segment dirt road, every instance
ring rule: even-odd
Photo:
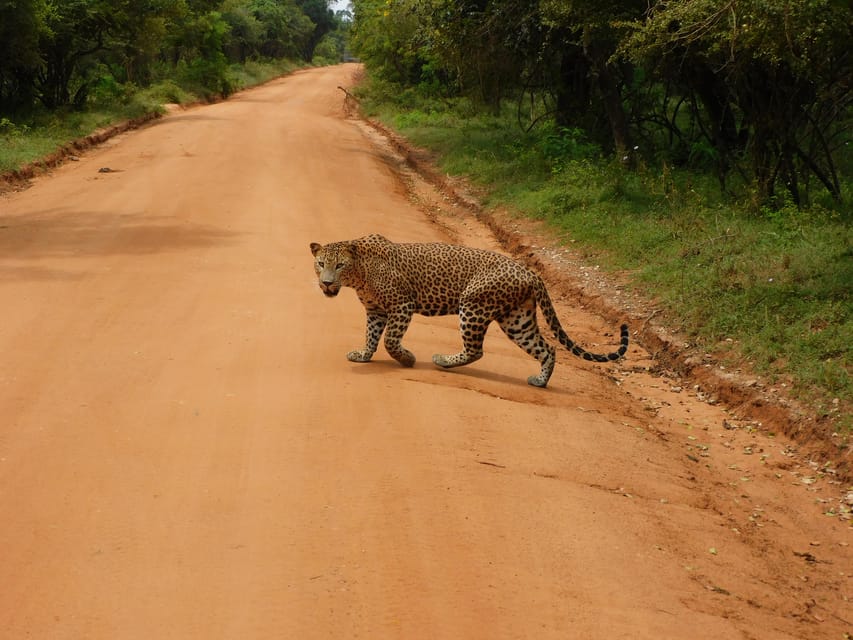
[[[539,639],[841,639],[853,632],[851,528],[831,513],[847,488],[797,454],[789,441],[752,430],[721,407],[700,401],[688,383],[645,373],[655,363],[636,345],[618,365],[592,365],[562,353],[548,391],[524,384],[539,365],[494,330],[487,340],[485,358],[471,367],[445,373],[429,363],[431,354],[454,352],[459,344],[455,318],[415,319],[405,342],[420,360],[414,369],[402,369],[381,350],[370,365],[350,364],[344,354],[362,342],[364,315],[352,291],[327,301],[316,287],[308,245],[378,232],[398,241],[457,239],[480,247],[496,244],[474,220],[436,212],[397,175],[394,160],[364,125],[345,116],[339,85],[350,85],[356,66],[304,71],[220,103],[179,112],[91,151],[20,193],[0,196],[0,639],[93,639],[532,638]],[[569,333],[597,351],[616,343],[613,325],[558,300],[557,309]]]

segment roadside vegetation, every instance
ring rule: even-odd
[[[38,160],[76,139],[112,123],[160,112],[167,103],[184,104],[215,99],[310,64],[338,63],[343,56],[346,27],[345,14],[332,12],[328,0],[181,0],[177,2],[106,2],[102,0],[24,0],[20,2],[0,2],[0,174]]]
[[[487,206],[504,207],[549,222],[575,249],[624,274],[680,329],[730,367],[745,367],[790,390],[848,436],[853,428],[853,212],[850,205],[851,171],[851,9],[834,0],[751,0],[585,3],[568,2],[355,0],[352,46],[368,67],[368,80],[360,90],[364,109],[419,145],[434,151],[444,172],[469,177],[485,194]]]

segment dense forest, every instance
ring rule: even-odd
[[[110,99],[167,78],[192,83],[205,93],[228,94],[232,89],[228,65],[249,60],[289,58],[309,62],[318,54],[337,62],[343,43],[330,37],[341,23],[326,0],[0,0],[0,116],[19,119],[38,109],[84,108],[95,97]]]
[[[561,0],[353,0],[352,47],[376,77],[437,99],[465,96],[487,109],[497,110],[509,100],[516,104],[519,125],[528,129],[549,121],[562,130],[582,130],[587,138],[631,166],[640,158],[714,172],[724,192],[733,178],[753,185],[761,201],[784,199],[805,206],[818,191],[838,204],[843,201],[850,160],[853,16],[849,0],[609,0],[594,3]],[[344,48],[342,24],[349,13],[336,15],[327,0],[0,0],[0,117],[14,119],[35,109],[84,108],[93,98],[112,99],[169,77],[194,84],[209,93],[228,94],[233,88],[228,65],[257,59],[339,60]]]
[[[515,101],[520,125],[533,128],[546,119],[568,130],[579,129],[603,149],[616,154],[629,166],[641,158],[714,172],[724,192],[733,176],[752,185],[763,202],[783,199],[804,206],[817,191],[839,205],[844,195],[843,174],[850,157],[852,12],[849,0],[602,0],[595,3],[573,0],[353,0],[353,48],[378,78],[439,98],[466,97],[497,111],[506,100]]]

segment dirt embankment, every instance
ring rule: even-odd
[[[118,123],[98,130],[89,135],[73,141],[47,156],[36,161],[25,165],[17,170],[0,173],[0,194],[13,189],[22,189],[27,187],[32,179],[43,174],[67,161],[77,161],[80,154],[121,134],[140,127],[158,118],[160,114],[152,113],[138,118]]]

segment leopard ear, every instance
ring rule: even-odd
[[[314,242],[313,241],[310,245],[311,253],[315,256],[322,250],[323,246],[318,243]]]

